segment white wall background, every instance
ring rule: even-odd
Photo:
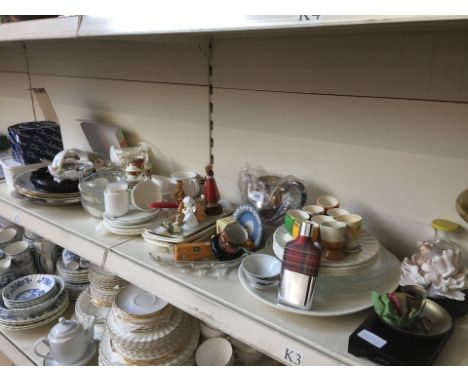
[[[238,202],[237,177],[240,167],[246,163],[278,175],[294,174],[307,184],[311,204],[319,194],[330,193],[339,197],[344,207],[364,216],[366,228],[375,233],[388,248],[400,256],[412,254],[417,240],[431,237],[430,221],[436,217],[446,217],[467,226],[455,213],[455,197],[468,186],[468,32],[463,30],[404,31],[343,32],[280,36],[234,37],[214,37],[212,67],[215,172],[222,196]],[[34,119],[28,86],[45,87],[57,111],[66,147],[89,147],[76,119],[97,119],[121,125],[132,143],[142,140],[150,141],[156,173],[167,174],[176,169],[191,168],[201,173],[209,158],[209,84],[206,36],[152,41],[128,41],[94,40],[38,42],[0,46],[0,125],[3,132],[10,124]],[[457,240],[468,250],[466,229],[462,227]]]

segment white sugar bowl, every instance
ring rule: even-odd
[[[34,352],[41,357],[52,360],[61,365],[70,365],[78,361],[84,357],[89,347],[93,344],[94,330],[94,318],[86,330],[78,321],[72,320],[67,320],[62,316],[56,325],[50,330],[48,337],[42,337],[34,344]],[[37,348],[40,343],[45,344],[50,350],[49,354],[45,355],[38,352]]]

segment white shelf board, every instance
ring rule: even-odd
[[[179,14],[171,17],[166,14],[157,14],[145,15],[141,14],[137,19],[126,16],[100,17],[96,16],[70,16],[17,22],[13,23],[0,24],[0,41],[22,41],[73,38],[82,37],[143,36],[175,34],[180,34],[257,31],[307,29],[315,28],[356,27],[370,25],[382,25],[434,23],[439,24],[459,24],[465,22],[468,18],[462,15],[452,16],[403,16],[359,15],[349,16],[327,15],[234,15],[216,16],[208,15],[204,17]]]
[[[301,355],[302,365],[368,365],[373,364],[365,359],[355,357],[347,352],[348,337],[370,312],[368,310],[351,315],[335,317],[313,317],[289,313],[272,308],[257,301],[244,290],[238,279],[237,268],[230,270],[225,276],[210,272],[203,275],[187,270],[158,264],[151,259],[149,252],[154,250],[154,246],[141,239],[135,239],[112,248],[107,257],[104,267],[144,289],[166,300],[183,310],[203,320],[207,321],[221,330],[238,338],[283,363],[295,364],[297,357],[288,362],[285,356],[287,349]]]
[[[62,17],[24,21],[10,23],[0,24],[0,41],[18,41],[39,40],[52,39],[75,38],[77,35],[79,24],[80,16],[69,16],[67,17]]]
[[[5,184],[0,184],[0,215],[17,224],[29,229],[61,246],[79,254],[94,263],[101,264],[106,250],[131,238],[127,236],[119,236],[96,230],[96,226],[103,220],[95,219],[84,211],[81,205],[62,207],[54,207],[37,204],[23,198],[15,193],[10,193]]]
[[[219,16],[208,15],[204,17],[179,14],[173,17],[163,14],[152,14],[147,16],[141,15],[137,18],[131,18],[124,16],[103,17],[89,16],[84,16],[78,33],[78,37],[149,35],[179,33],[201,33],[234,32],[265,30],[276,30],[327,27],[377,25],[403,23],[440,22],[444,23],[467,19],[463,16],[390,16],[368,15],[361,16],[313,15],[233,15],[229,14]]]

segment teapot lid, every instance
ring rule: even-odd
[[[60,317],[59,320],[58,324],[57,324],[52,328],[50,333],[52,337],[58,338],[67,336],[76,332],[79,330],[79,324],[77,321],[73,320],[66,320],[65,317]]]

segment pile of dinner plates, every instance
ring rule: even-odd
[[[49,205],[62,206],[76,204],[80,204],[80,194],[77,188],[75,189],[68,189],[63,186],[63,190],[58,187],[59,183],[55,184],[54,192],[53,190],[46,187],[40,187],[35,181],[35,177],[41,177],[48,180],[51,184],[51,176],[48,172],[47,167],[26,172],[15,177],[14,184],[15,188],[19,194],[33,201]]]
[[[89,270],[89,276],[90,288],[89,293],[93,304],[97,306],[111,307],[115,298],[119,293],[121,288],[128,286],[129,282],[113,274],[103,270],[100,266],[92,264]]]
[[[162,365],[166,366],[175,365],[194,365],[194,353],[198,344],[200,333],[198,320],[164,301],[135,286],[131,285],[121,290],[107,316],[106,325],[106,331],[101,340],[99,356],[99,365]]]
[[[159,209],[148,211],[143,211],[132,209],[125,215],[118,217],[112,217],[105,213],[103,217],[105,226],[109,232],[120,235],[140,235],[145,229],[157,224],[158,220]]]
[[[23,330],[38,327],[53,321],[62,315],[67,308],[69,301],[64,282],[61,278],[53,275],[43,274],[35,274],[22,277],[10,283],[3,289],[0,301],[0,327],[13,330]]]
[[[83,291],[88,287],[89,283],[89,277],[88,279],[89,269],[87,268],[79,268],[75,270],[71,270],[66,268],[63,262],[62,258],[59,258],[56,265],[56,274],[63,278],[65,283],[65,287],[69,294],[71,300],[76,300],[82,291]]]

